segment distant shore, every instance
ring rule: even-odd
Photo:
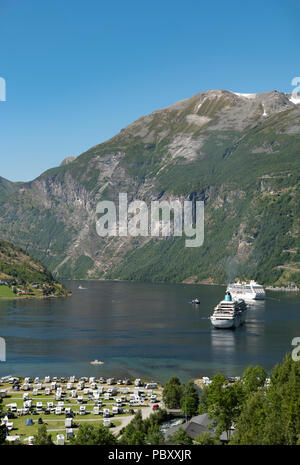
[[[286,287],[278,287],[266,286],[265,289],[268,290],[274,291],[291,292],[299,292],[300,290],[300,288],[296,287],[297,286],[293,287],[288,286]]]
[[[67,297],[71,296],[71,293],[70,293],[66,295],[65,294],[59,295],[38,296],[24,296],[6,297],[0,297],[0,301],[7,300],[11,300],[15,301],[16,300],[37,300],[51,298]]]
[[[226,287],[229,283],[217,283],[210,280],[204,280],[196,282],[189,279],[183,281],[177,282],[171,282],[159,281],[155,282],[149,281],[141,281],[139,280],[135,281],[131,280],[115,279],[110,278],[108,279],[103,278],[95,279],[94,278],[90,279],[77,279],[65,279],[62,281],[70,282],[74,281],[83,282],[99,282],[97,281],[106,282],[111,282],[138,283],[161,284],[169,284],[192,285],[198,285],[217,286],[221,286]],[[296,286],[290,286],[290,285],[278,287],[276,286],[274,287],[270,285],[268,286],[264,286],[265,290],[277,291],[288,292],[300,292],[300,288]]]

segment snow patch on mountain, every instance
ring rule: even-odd
[[[240,97],[243,97],[249,99],[253,99],[255,98],[257,94],[241,93],[234,92],[234,94]]]

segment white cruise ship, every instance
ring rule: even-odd
[[[252,280],[251,279],[250,283],[240,282],[233,283],[228,285],[227,289],[232,295],[233,299],[237,299],[241,298],[247,301],[258,300],[264,300],[266,295],[263,286],[259,284]]]
[[[226,291],[225,298],[215,307],[213,315],[210,317],[212,325],[217,328],[223,329],[232,328],[236,328],[245,322],[247,310],[247,305],[243,299],[233,300],[231,295],[229,291]]]

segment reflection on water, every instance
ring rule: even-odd
[[[291,339],[300,335],[299,295],[292,295],[269,293],[266,301],[253,302],[248,312],[246,325],[235,330],[217,330],[212,327],[209,319],[214,307],[224,296],[224,286],[203,286],[112,282],[67,282],[73,293],[72,297],[54,299],[0,302],[0,336],[5,337],[7,344],[7,363],[0,363],[0,374],[47,375],[144,376],[163,381],[175,374],[186,380],[191,377],[210,376],[219,371],[232,376],[239,375],[248,364],[259,364],[268,369],[282,358],[290,348]],[[93,359],[103,360],[105,364],[101,367],[89,365]],[[196,306],[189,303],[197,295],[202,303]],[[79,285],[87,289],[78,289]]]

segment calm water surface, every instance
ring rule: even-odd
[[[300,335],[300,294],[268,292],[266,301],[252,304],[247,317],[247,325],[236,330],[217,330],[211,327],[209,317],[214,307],[223,297],[225,288],[219,286],[179,285],[112,282],[73,282],[65,283],[73,293],[71,297],[45,300],[0,301],[0,336],[5,338],[7,345],[7,362],[0,363],[0,375],[14,374],[22,376],[41,376],[48,375],[68,376],[73,374],[80,376],[143,376],[163,382],[176,373],[184,382],[192,377],[209,376],[219,372],[229,375],[240,375],[246,366],[259,364],[269,369],[292,349],[291,339]],[[89,362],[95,359],[105,361],[104,366],[92,366]],[[201,306],[194,306],[189,302],[197,295],[201,301]],[[79,285],[87,289],[78,290]]]

